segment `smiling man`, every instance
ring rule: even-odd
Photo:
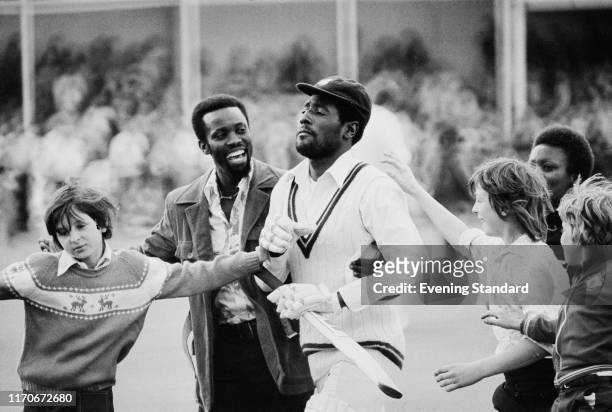
[[[280,412],[303,411],[305,403],[313,388],[306,362],[296,338],[291,339],[287,337],[273,305],[269,302],[250,276],[226,285],[214,292],[190,297],[190,311],[185,326],[185,335],[193,332],[193,344],[186,345],[189,354],[195,357],[194,368],[197,380],[197,394],[200,411],[231,412],[251,411]],[[268,210],[270,193],[282,172],[253,158],[248,116],[243,103],[231,95],[215,95],[205,99],[196,106],[192,115],[192,125],[203,153],[211,155],[214,163],[214,170],[200,177],[190,184],[173,191],[167,196],[164,215],[142,247],[142,251],[168,261],[181,260],[211,260],[218,254],[232,254],[239,250],[252,250],[257,244]]]

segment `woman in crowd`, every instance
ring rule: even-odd
[[[545,178],[551,197],[553,209],[547,214],[546,219],[548,225],[547,244],[552,245],[560,245],[561,229],[561,220],[556,210],[562,197],[580,177],[583,181],[592,175],[594,158],[590,145],[584,136],[571,128],[559,125],[553,125],[542,130],[534,139],[528,162],[533,167]]]

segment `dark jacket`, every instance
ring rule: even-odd
[[[189,260],[212,260],[214,256],[210,234],[208,202],[204,194],[204,187],[212,171],[200,177],[188,185],[174,190],[168,194],[162,219],[153,229],[141,248],[143,252],[170,262]],[[313,386],[306,359],[300,347],[298,338],[287,338],[274,307],[255,283],[253,274],[239,281],[243,289],[254,305],[259,339],[269,370],[281,393],[291,395],[309,392]],[[194,340],[192,349],[195,356],[195,368],[198,387],[198,402],[205,411],[210,411],[212,403],[212,358],[214,325],[211,292],[190,297],[190,311],[185,322],[185,332],[193,331]],[[241,250],[250,251],[255,249],[269,209],[269,194],[283,172],[264,163],[254,160],[253,178],[250,184],[246,202],[241,235]]]
[[[556,344],[553,356],[556,373],[555,384],[559,386],[579,377],[602,371],[612,371],[612,260],[603,253],[610,248],[602,247],[601,253],[596,254],[601,257],[584,264],[572,287],[568,292],[566,303],[562,306],[558,320],[550,320],[539,317],[524,322],[523,333],[537,341]]]

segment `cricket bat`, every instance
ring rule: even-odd
[[[301,317],[307,321],[332,343],[335,347],[345,355],[358,366],[373,383],[386,395],[392,398],[398,399],[403,396],[401,392],[389,376],[373,357],[362,347],[344,332],[332,326],[322,317],[316,313],[312,312],[304,312]],[[273,290],[284,284],[265,268],[264,268],[256,275]]]

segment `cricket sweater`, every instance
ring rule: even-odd
[[[339,290],[348,306],[335,314],[322,314],[328,322],[345,332],[363,347],[378,351],[399,368],[402,368],[405,346],[402,327],[394,306],[364,304],[361,300],[361,281],[355,278],[349,267],[349,262],[357,257],[361,248],[374,242],[380,245],[410,245],[422,243],[410,216],[404,193],[388,176],[371,166],[359,163],[346,152],[316,182],[317,187],[309,187],[308,162],[305,161],[282,177],[273,190],[269,217],[283,214],[298,222],[303,222],[317,226],[310,236],[300,238],[284,256],[285,264],[276,263],[269,267],[282,279],[290,271],[293,283],[325,284],[330,291]],[[300,341],[305,355],[311,355],[323,350],[333,349],[333,344],[307,322],[300,321]]]
[[[24,347],[18,370],[24,389],[52,388],[57,389],[101,388],[115,385],[116,364],[127,355],[141,331],[148,308],[154,299],[187,296],[218,288],[228,282],[258,270],[260,265],[256,252],[246,253],[240,252],[231,256],[221,256],[210,262],[199,261],[172,265],[155,258],[147,257],[136,252],[124,250],[113,252],[110,264],[97,270],[87,270],[74,265],[61,276],[57,276],[59,254],[36,253],[30,256],[24,261],[13,264],[0,272],[0,299],[18,298],[25,301],[25,323],[26,327]]]

